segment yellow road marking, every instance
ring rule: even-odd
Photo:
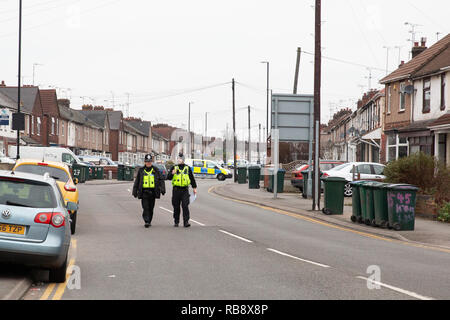
[[[71,271],[71,269],[75,262],[75,259],[71,259],[67,268],[68,271],[66,275],[66,281],[63,283],[61,283],[59,284],[55,293],[52,300],[60,300],[63,295],[69,279],[69,275],[70,277],[69,271]]]
[[[286,211],[281,209],[277,209],[270,207],[253,203],[247,201],[234,199],[214,193],[214,195],[223,198],[223,199],[232,201],[261,208],[262,209],[272,211],[281,214],[304,220],[332,228],[340,230],[354,233],[363,236],[371,238],[390,242],[394,242],[415,247],[429,249],[447,253],[450,253],[449,249],[428,246],[400,240],[387,238],[382,236],[379,236],[368,233],[355,230],[348,228],[342,227],[329,223],[318,220],[314,218],[304,216],[301,213],[297,214]],[[212,194],[212,190],[218,186],[213,186],[208,189],[208,193]]]
[[[41,296],[40,300],[47,300],[50,295],[53,291],[54,288],[56,284],[54,283],[50,283],[47,287],[47,289],[43,292],[45,293]]]

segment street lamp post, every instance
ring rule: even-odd
[[[21,103],[21,51],[22,29],[22,0],[20,0],[19,3],[19,38],[18,59],[18,98],[17,102],[18,106],[18,117],[20,120],[21,109],[20,111]],[[20,126],[17,126],[17,150],[16,159],[19,160],[20,158]]]
[[[191,110],[191,104],[195,103],[193,102],[189,102],[189,108],[188,123],[188,127],[189,141],[190,149],[191,159],[193,159],[194,158],[193,153],[193,146],[192,139],[193,141],[191,134],[190,126],[191,120],[190,122]]]

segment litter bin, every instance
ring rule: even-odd
[[[122,181],[124,180],[124,172],[125,166],[123,164],[119,164],[118,167],[118,171],[117,180]]]
[[[346,183],[347,185],[347,180],[343,178],[337,177],[327,177],[325,178],[321,178],[324,184],[324,207],[322,210],[323,213],[329,215],[333,214],[338,215],[343,215],[344,199],[344,190]]]
[[[249,189],[259,189],[260,187],[260,174],[261,170],[259,166],[252,166],[248,168],[248,175],[249,185]]]
[[[247,167],[242,166],[237,168],[238,174],[238,183],[241,184],[246,184],[247,182]]]
[[[374,208],[375,224],[376,226],[384,228],[388,227],[388,218],[387,195],[387,190],[385,187],[389,185],[385,183],[375,182],[372,184],[373,192]]]
[[[74,163],[72,165],[72,174],[73,178],[77,178],[79,183],[81,183],[85,182],[85,179],[84,168],[82,164]]]
[[[349,182],[352,187],[352,212],[351,221],[354,222],[362,223],[363,222],[362,213],[361,203],[360,192],[360,186],[368,181],[352,181],[354,182]]]
[[[360,185],[360,193],[361,209],[361,213],[363,222],[367,225],[371,225],[375,226],[374,204],[373,197],[373,191],[372,184],[375,183],[371,181],[367,181],[366,183]]]
[[[277,193],[283,193],[284,191],[284,180],[285,172],[287,172],[283,169],[279,169],[277,175]],[[274,191],[274,171],[272,168],[269,173],[269,185],[267,189],[267,191],[273,193]]]
[[[134,168],[130,166],[126,166],[124,167],[124,171],[123,180],[126,181],[133,181],[133,178]]]
[[[95,179],[102,180],[104,179],[104,168],[102,166],[98,166],[100,167],[97,167],[97,171]]]
[[[416,193],[419,189],[413,185],[392,184],[385,187],[387,191],[388,218],[390,227],[397,231],[402,230],[414,230],[415,220]]]
[[[310,196],[312,195],[311,191],[313,190],[309,190],[308,185],[308,177],[309,171],[307,170],[303,170],[305,171],[301,171],[301,172],[303,179],[303,184],[302,197],[306,199],[307,197],[308,199],[308,195]],[[311,171],[312,176],[313,175],[313,171]],[[313,179],[312,177],[311,179]]]

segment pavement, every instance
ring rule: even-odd
[[[249,189],[247,184],[228,183],[212,188],[211,192],[224,197],[248,202],[276,209],[286,210],[293,213],[310,217],[341,226],[377,235],[410,242],[430,245],[443,248],[450,249],[450,224],[417,217],[415,218],[415,231],[397,231],[373,227],[351,222],[350,218],[352,215],[352,198],[344,198],[344,211],[343,215],[326,215],[319,211],[312,211],[312,200],[302,198],[301,193],[280,193],[275,200],[273,193],[268,193],[265,188],[255,189]],[[320,208],[323,208],[323,193],[322,195]]]

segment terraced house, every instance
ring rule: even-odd
[[[420,45],[416,42],[412,52],[413,59],[403,64],[396,70],[379,82],[385,85],[386,95],[386,105],[384,113],[384,130],[385,136],[382,142],[382,148],[381,157],[382,161],[388,161],[420,151],[434,156],[450,166],[450,108],[449,104],[450,98],[450,92],[448,86],[450,79],[450,33],[428,49],[426,46],[426,39],[422,38]]]

